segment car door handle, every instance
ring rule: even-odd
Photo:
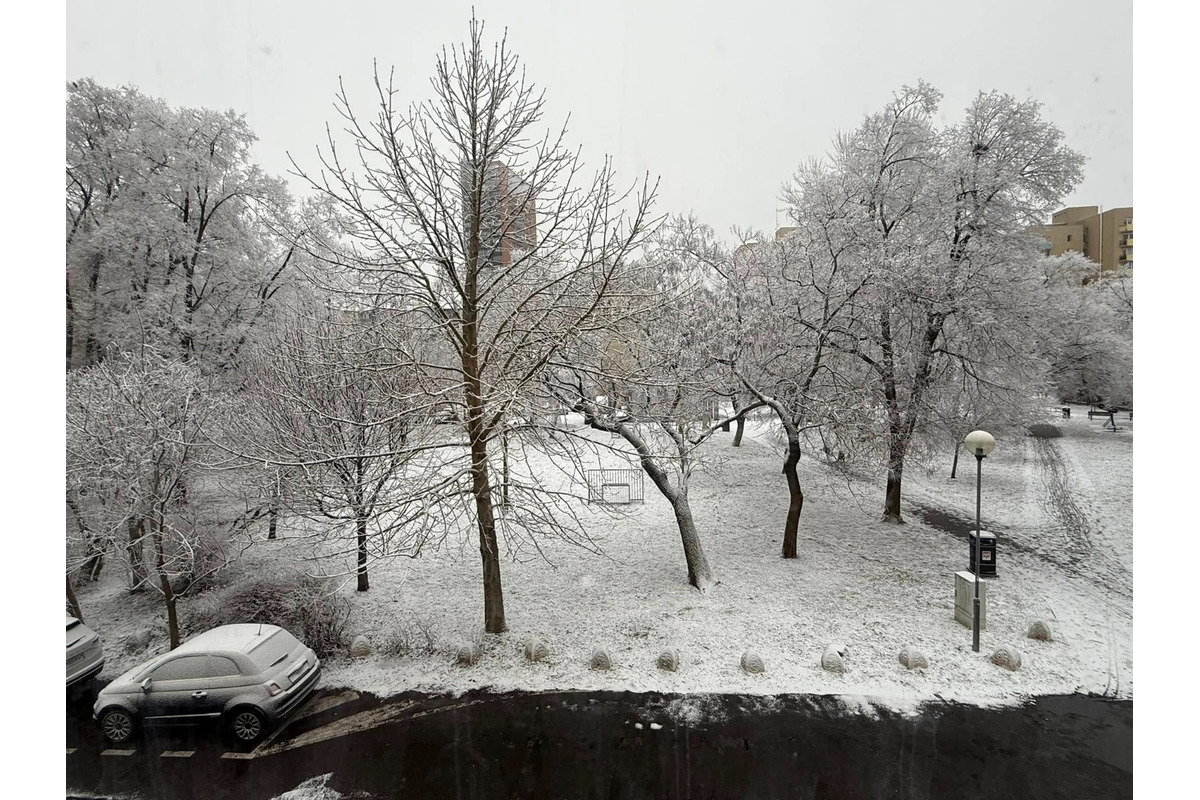
[[[202,699],[206,697],[208,693],[203,691],[197,691],[192,693],[192,697],[196,699]]]

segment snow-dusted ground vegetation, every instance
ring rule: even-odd
[[[998,578],[988,582],[987,624],[979,655],[971,651],[971,631],[954,620],[954,572],[968,568],[965,528],[974,519],[975,460],[964,456],[952,481],[949,456],[929,472],[907,471],[903,527],[880,523],[882,484],[852,481],[807,457],[800,461],[805,494],[797,560],[779,558],[788,494],[780,468],[782,455],[766,421],[751,422],[742,448],[729,447],[731,434],[721,434],[705,447],[712,466],[695,476],[689,494],[717,586],[704,595],[688,585],[679,534],[670,507],[647,480],[644,504],[629,505],[619,517],[585,506],[579,517],[604,554],[553,541],[502,564],[508,633],[486,636],[482,629],[478,545],[473,531],[417,557],[373,563],[370,591],[357,593],[350,575],[339,591],[351,607],[346,639],[365,635],[376,650],[367,658],[329,658],[323,682],[384,695],[410,689],[430,691],[591,689],[677,692],[814,693],[849,695],[903,709],[934,698],[988,704],[1018,701],[1030,695],[1080,692],[1132,698],[1132,421],[1113,434],[1077,407],[1071,419],[1055,419],[1061,438],[1001,440],[983,464],[983,524],[998,536]],[[165,616],[159,600],[127,594],[118,568],[77,592],[88,621],[105,639],[106,678],[167,647]],[[312,568],[285,517],[277,541],[266,541],[264,521],[256,543],[220,581],[226,587],[255,576]],[[1001,644],[1018,649],[1023,663],[1015,673],[995,666],[987,658]],[[821,656],[833,643],[845,645],[842,674],[822,670]],[[525,660],[523,643],[532,634],[546,642],[550,657],[536,663]],[[481,644],[482,656],[472,667],[455,664],[455,650],[470,640]],[[909,672],[897,657],[907,645],[927,655],[928,669]],[[761,675],[743,673],[739,660],[747,649],[760,654],[767,668]],[[383,655],[386,643],[406,639],[427,644],[401,656]],[[670,648],[681,654],[678,672],[659,670],[655,659]],[[589,656],[604,647],[613,661],[610,671],[589,670]],[[1025,638],[1035,619],[1049,623],[1052,642]],[[539,454],[526,452],[529,469],[552,469]],[[150,630],[149,649],[125,645]]]

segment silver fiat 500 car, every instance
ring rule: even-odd
[[[68,688],[84,682],[100,673],[104,665],[104,655],[100,637],[76,617],[66,616],[66,684]]]
[[[127,742],[143,724],[201,722],[219,719],[230,737],[238,744],[249,745],[259,741],[269,728],[291,713],[311,692],[319,679],[321,664],[314,652],[281,627],[264,624],[236,624],[221,626],[195,636],[168,653],[156,657],[122,674],[100,692],[92,710],[106,739],[115,744]]]

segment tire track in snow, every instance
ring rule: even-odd
[[[1033,449],[1042,486],[1039,496],[1042,509],[1049,524],[1044,530],[1050,537],[1038,551],[1045,559],[1066,567],[1075,575],[1101,584],[1128,599],[1132,599],[1132,582],[1129,570],[1111,554],[1095,546],[1090,522],[1086,514],[1077,504],[1070,488],[1070,476],[1058,446],[1050,438],[1032,437]]]

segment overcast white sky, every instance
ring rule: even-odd
[[[985,4],[951,0],[803,2],[622,0],[609,3],[475,1],[476,11],[494,36],[507,27],[511,46],[524,59],[529,79],[546,90],[551,123],[572,115],[569,138],[591,165],[610,153],[620,174],[631,180],[646,171],[661,177],[660,212],[692,212],[724,234],[732,224],[771,230],[776,225],[780,184],[807,158],[824,154],[835,131],[855,127],[864,115],[883,106],[898,87],[925,79],[944,92],[942,122],[954,122],[977,91],[994,89],[1043,102],[1045,116],[1063,129],[1068,143],[1088,157],[1085,180],[1065,204],[1115,206],[1132,204],[1132,45],[1130,0],[1010,0]],[[426,99],[438,48],[464,39],[472,3],[380,0],[334,4],[297,0],[215,0],[185,4],[121,0],[66,5],[66,78],[91,77],[108,86],[131,84],[174,105],[201,106],[244,112],[259,139],[254,157],[268,172],[284,175],[289,151],[304,167],[316,169],[313,149],[334,117],[332,101],[340,76],[364,109],[371,98],[372,59],[395,69],[401,98]]]

